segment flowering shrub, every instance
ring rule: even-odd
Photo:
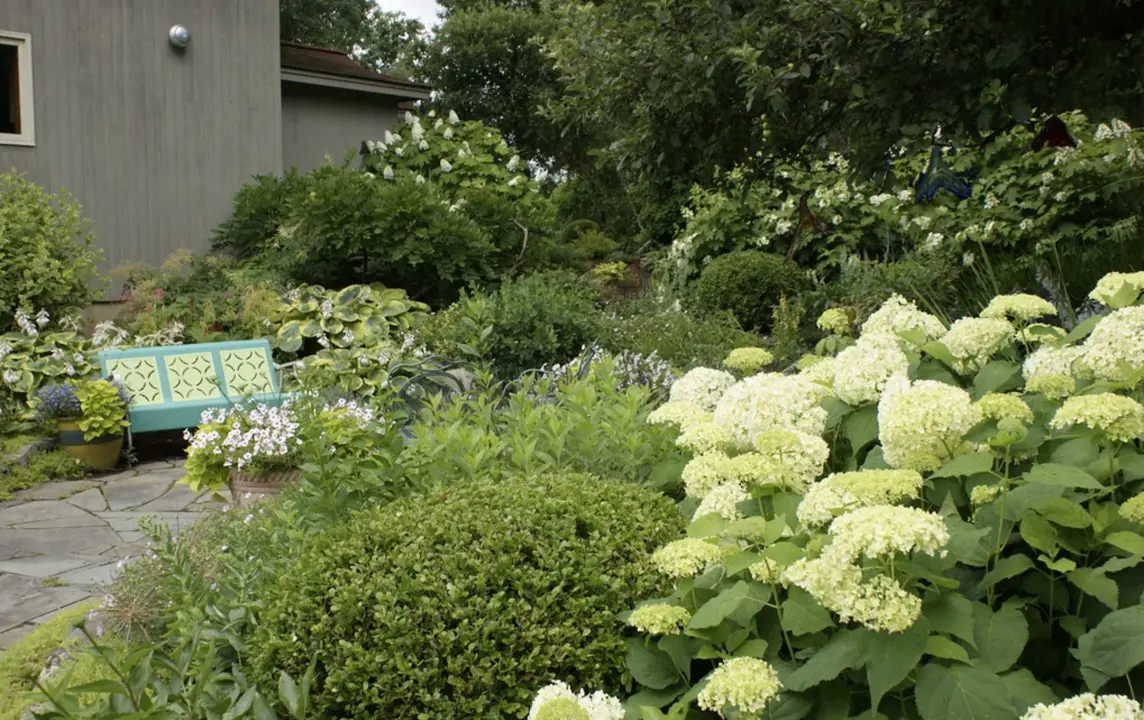
[[[1067,333],[1036,324],[1052,312],[1041,299],[1019,294],[995,297],[980,318],[963,318],[950,327],[895,296],[866,321],[855,344],[832,357],[819,357],[794,376],[763,373],[701,393],[676,394],[648,419],[680,428],[677,443],[693,455],[682,473],[692,520],[686,537],[664,545],[652,558],[657,572],[677,583],[672,595],[649,598],[626,617],[635,633],[627,666],[643,689],[628,700],[629,711],[650,718],[858,717],[987,718],[1007,719],[1140,717],[1135,702],[1113,695],[1067,697],[1083,692],[1130,693],[1144,656],[1126,649],[1144,640],[1144,616],[1136,603],[1144,573],[1144,409],[1137,394],[1144,379],[1135,279],[1121,275],[1104,278],[1096,291],[1113,308]],[[821,322],[833,332],[846,332],[849,324],[835,313]],[[716,370],[695,370],[693,377],[716,377]]]
[[[617,615],[640,597],[669,587],[646,570],[650,551],[681,531],[683,523],[672,503],[663,496],[620,481],[573,475],[560,477],[489,479],[459,484],[416,498],[366,510],[313,539],[293,565],[278,573],[264,599],[260,629],[248,645],[253,667],[250,675],[271,688],[282,669],[296,676],[316,658],[314,717],[455,718],[526,717],[538,693],[556,678],[593,694],[558,693],[577,705],[547,716],[616,720],[615,704],[596,691],[618,695],[625,687],[624,656],[629,644],[615,632]],[[543,694],[542,706],[556,694],[551,689]],[[584,707],[612,708],[600,715]]]
[[[1032,278],[1032,270],[1039,267],[1055,276],[1059,266],[1074,293],[1092,284],[1092,261],[1109,255],[1101,251],[1131,225],[1131,199],[1140,193],[1141,133],[1121,121],[1095,125],[1078,111],[1061,115],[1080,147],[1029,151],[1035,131],[1020,125],[992,140],[983,150],[945,151],[945,159],[957,173],[972,174],[973,197],[960,203],[940,196],[935,203],[916,203],[913,184],[929,159],[930,145],[896,151],[887,182],[851,179],[847,160],[837,153],[808,167],[780,166],[771,182],[754,178],[749,183],[736,170],[729,174],[724,191],[693,190],[692,205],[683,213],[686,226],[672,246],[670,256],[676,278],[681,281],[696,277],[711,259],[735,250],[782,252],[795,243],[799,224],[799,200],[805,193],[809,209],[830,228],[827,233],[812,233],[805,245],[814,247],[813,256],[819,279],[827,279],[858,256],[875,255],[884,260],[898,259],[912,249],[953,254],[972,263],[980,241],[994,258],[1004,258]],[[1054,252],[1063,259],[1058,266]]]
[[[662,396],[669,391],[676,379],[676,375],[669,364],[658,357],[654,351],[646,356],[637,353],[624,351],[614,355],[601,350],[597,345],[593,344],[582,349],[580,355],[566,363],[541,367],[539,375],[558,384],[595,372],[597,366],[601,363],[607,363],[611,374],[617,382],[617,388],[621,390],[634,386],[642,386],[649,389],[653,397]]]

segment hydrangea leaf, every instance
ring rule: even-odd
[[[1112,610],[1116,610],[1119,605],[1119,589],[1115,581],[1105,575],[1102,571],[1089,568],[1081,568],[1068,574],[1067,577],[1070,582],[1085,593],[1092,596]]]
[[[928,621],[922,616],[912,626],[902,633],[886,633],[874,632],[867,635],[866,673],[871,696],[871,704],[876,709],[885,694],[908,676],[920,661],[925,650],[930,629]]]
[[[1051,688],[1038,681],[1028,669],[1021,668],[1005,674],[1002,679],[1009,691],[1011,700],[1018,714],[1024,714],[1029,707],[1038,704],[1051,705],[1057,703],[1059,699]]]
[[[1079,639],[1075,655],[1086,669],[1095,672],[1084,674],[1090,690],[1096,691],[1105,684],[1109,678],[1122,676],[1144,661],[1144,606],[1136,605],[1107,614],[1096,627]]]
[[[820,649],[803,665],[790,674],[784,683],[785,687],[796,692],[806,690],[834,678],[847,669],[859,669],[865,664],[870,632],[863,630],[841,630],[830,637],[826,644]]]
[[[1028,545],[1051,555],[1057,551],[1057,531],[1047,520],[1035,513],[1028,513],[1020,523],[1020,536]]]
[[[723,591],[703,604],[694,614],[689,627],[693,629],[704,629],[716,627],[736,611],[750,596],[750,586],[746,581],[741,581]]]
[[[1020,575],[1034,567],[1034,563],[1027,555],[1014,555],[1000,559],[984,577],[979,586],[979,591],[983,592],[997,583]]]
[[[976,642],[975,664],[995,672],[1000,672],[1012,667],[1020,657],[1028,640],[1029,631],[1026,618],[1016,607],[1006,606],[993,613],[987,606],[977,605],[974,612],[975,616],[974,634]]]
[[[1033,508],[1035,512],[1056,525],[1064,527],[1081,529],[1092,526],[1092,518],[1080,505],[1062,497],[1053,497],[1037,503]]]
[[[1044,463],[1033,466],[1025,475],[1025,479],[1030,482],[1067,488],[1077,488],[1097,490],[1103,490],[1104,486],[1086,472],[1076,467],[1051,463]]]
[[[964,596],[956,593],[944,593],[935,600],[926,603],[923,610],[924,616],[928,620],[933,631],[951,635],[965,641],[971,646],[975,647],[974,624],[975,624],[974,611],[975,604]]]
[[[634,679],[642,685],[653,690],[663,690],[678,682],[680,677],[670,656],[657,648],[648,646],[644,638],[630,638],[628,642],[628,650],[626,660],[627,666]]]
[[[922,720],[1015,720],[1018,716],[1011,700],[1009,691],[1004,681],[994,673],[981,668],[959,665],[949,668],[931,662],[919,671],[915,694],[916,702]]]
[[[796,587],[791,587],[782,606],[782,624],[784,629],[795,635],[802,635],[821,631],[834,625],[829,612],[812,596],[803,589]]]
[[[964,477],[986,472],[992,469],[993,457],[991,453],[969,453],[956,457],[934,472],[930,477],[934,478],[947,477]]]
[[[1104,542],[1125,551],[1138,555],[1144,555],[1144,537],[1134,532],[1128,531],[1117,531],[1109,534],[1104,540]]]
[[[927,638],[924,649],[924,654],[958,661],[969,665],[970,661],[968,653],[964,647],[950,639],[942,635],[932,635]]]
[[[974,395],[979,398],[991,392],[1005,392],[1019,386],[1021,378],[1021,365],[1005,360],[992,360],[983,367],[974,378]]]
[[[857,410],[847,415],[843,422],[843,430],[851,446],[853,454],[857,453],[878,438],[877,407],[872,405]]]

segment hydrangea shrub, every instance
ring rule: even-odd
[[[946,324],[895,296],[862,325],[856,343],[791,375],[765,372],[738,380],[704,367],[683,376],[648,421],[679,427],[678,445],[692,455],[683,472],[690,523],[686,534],[653,554],[654,571],[676,584],[670,596],[649,596],[625,617],[633,638],[627,666],[642,689],[628,700],[629,717],[662,718],[990,718],[1141,718],[1132,687],[1144,679],[1144,612],[1139,604],[1144,578],[1144,417],[1144,308],[1135,304],[1144,285],[1133,275],[1115,274],[1102,280],[1092,294],[1107,310],[1067,331],[1054,326],[1056,311],[1039,296],[998,295],[979,316]],[[821,324],[845,333],[850,326],[835,312]]]

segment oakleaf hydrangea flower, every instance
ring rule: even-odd
[[[909,359],[902,350],[895,336],[864,334],[854,345],[845,349],[836,356],[834,363],[833,388],[839,399],[851,405],[859,405],[878,401],[888,378],[897,375],[905,376],[909,368]]]
[[[634,609],[628,619],[627,624],[646,634],[655,635],[667,635],[680,633],[691,622],[691,614],[686,608],[663,604],[650,604]]]
[[[792,429],[812,435],[822,435],[825,429],[827,414],[820,404],[820,399],[829,392],[821,386],[802,377],[771,373],[761,373],[745,379],[730,387],[717,404],[714,413],[714,421],[731,429],[740,443],[748,444],[761,432],[773,429]]]
[[[740,519],[742,515],[737,507],[739,503],[749,500],[750,496],[739,482],[733,481],[717,486],[708,492],[696,510],[693,517],[697,519],[709,514],[716,514],[729,521]]]
[[[1103,433],[1110,439],[1116,442],[1128,442],[1144,434],[1144,405],[1130,398],[1110,393],[1101,393],[1074,397],[1067,399],[1049,423],[1052,428],[1060,430],[1075,425],[1083,425]]]
[[[448,173],[452,171],[453,167],[448,161],[442,158],[440,161],[440,168],[443,172]]]
[[[774,358],[772,354],[763,348],[752,347],[734,348],[723,362],[724,367],[749,375],[756,373],[766,366],[773,362]]]
[[[739,657],[725,660],[709,676],[706,685],[697,698],[699,707],[705,710],[717,712],[722,717],[726,717],[725,711],[731,708],[737,709],[736,718],[759,718],[770,702],[780,694],[781,686],[777,671],[764,660],[750,657]]]
[[[1139,493],[1120,505],[1119,514],[1125,519],[1138,524],[1144,524],[1144,493]]]
[[[686,373],[673,384],[668,398],[674,402],[687,402],[695,404],[704,410],[710,411],[714,410],[719,400],[730,387],[735,384],[736,380],[734,376],[727,372],[710,368],[698,367]]]
[[[704,539],[686,538],[669,543],[652,554],[652,563],[660,572],[670,577],[678,579],[696,576],[712,564],[720,561],[724,556],[724,550],[719,546]]]
[[[1013,394],[989,393],[978,400],[974,405],[975,423],[990,420],[1016,419],[1026,423],[1031,423],[1033,419],[1033,413],[1030,407],[1018,396]]]
[[[886,505],[862,508],[849,512],[834,520],[829,529],[832,540],[830,551],[833,556],[849,561],[854,561],[862,557],[873,559],[898,554],[907,554],[915,550],[931,555],[940,555],[949,541],[949,533],[943,517],[937,514],[914,508]]]
[[[1117,272],[1111,272],[1102,277],[1094,289],[1090,292],[1089,297],[1112,309],[1116,310],[1133,305],[1144,290],[1144,272],[1123,273]]]
[[[717,425],[712,422],[694,422],[685,425],[676,441],[677,446],[681,448],[697,454],[707,453],[715,451],[729,451],[735,444],[735,439],[730,430],[722,426]]]
[[[893,468],[929,471],[938,469],[961,451],[965,442],[965,436],[975,423],[972,401],[968,393],[960,388],[933,380],[921,380],[911,383],[900,376],[888,380],[878,407],[879,432],[885,460]]]
[[[816,322],[817,326],[824,331],[838,335],[848,335],[851,329],[851,318],[845,311],[839,308],[831,308],[824,311],[818,318]]]
[[[945,326],[937,317],[919,310],[915,304],[895,294],[890,297],[880,308],[867,319],[862,328],[862,334],[885,334],[900,336],[904,333],[920,336],[921,344],[940,338],[946,331]]]
[[[1096,696],[1090,693],[1085,693],[1052,705],[1038,704],[1029,708],[1020,720],[1141,720],[1144,716],[1141,706],[1138,702],[1122,695],[1108,695]]]
[[[980,314],[981,318],[1011,319],[1026,323],[1037,318],[1056,315],[1056,308],[1049,301],[1035,295],[1027,294],[1009,294],[995,296]]]
[[[828,524],[837,516],[860,508],[893,504],[920,497],[923,480],[920,474],[912,470],[864,470],[860,471],[835,473],[810,487],[796,511],[799,521],[808,526],[818,526]]]
[[[1023,365],[1023,373],[1026,379],[1026,392],[1041,393],[1050,398],[1059,399],[1072,394],[1076,388],[1076,381],[1073,368],[1078,366],[1083,352],[1081,348],[1069,346],[1063,347],[1042,346],[1027,357]]]
[[[962,375],[974,373],[981,369],[993,355],[1013,342],[1015,335],[1015,329],[1008,321],[1000,318],[963,318],[953,323],[948,332],[942,337],[941,341],[953,357],[956,371]]]
[[[1083,359],[1085,367],[1098,379],[1116,383],[1128,382],[1144,364],[1144,307],[1135,306],[1117,310],[1102,319],[1093,330],[1083,347]]]

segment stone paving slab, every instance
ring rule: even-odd
[[[132,470],[87,480],[50,483],[19,493],[14,501],[0,504],[0,651],[39,623],[46,621],[62,609],[100,594],[121,568],[123,562],[147,552],[146,539],[138,525],[140,518],[151,516],[163,521],[175,533],[192,525],[207,512],[222,507],[224,503],[212,501],[208,493],[196,493],[178,482],[184,473],[182,461],[144,464]]]

